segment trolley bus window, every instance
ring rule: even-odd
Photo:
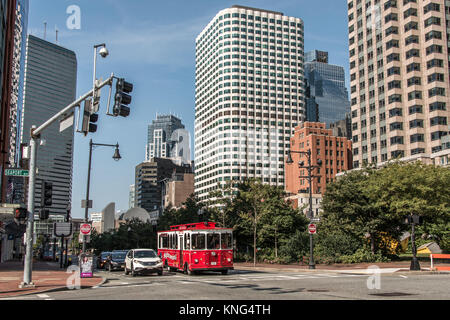
[[[220,249],[220,234],[216,233],[208,233],[207,236],[207,249]]]
[[[164,234],[160,235],[160,248],[163,249],[167,249],[169,246],[169,239],[167,234]]]
[[[190,250],[190,235],[188,232],[186,235],[185,233],[184,242],[184,250]]]
[[[221,244],[221,248],[224,249],[232,249],[232,234],[230,233],[222,233]]]
[[[205,234],[201,233],[193,233],[191,239],[192,237],[192,244],[191,242],[192,248],[192,250],[204,250],[205,248]]]

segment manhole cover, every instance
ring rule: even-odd
[[[396,297],[407,296],[411,296],[414,294],[404,293],[396,292],[393,292],[389,293],[382,293],[368,294],[373,296],[388,297]]]

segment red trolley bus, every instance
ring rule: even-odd
[[[229,270],[233,270],[233,248],[232,229],[224,228],[218,228],[215,223],[207,222],[172,226],[169,231],[158,232],[158,253],[163,261],[165,267],[169,267],[169,271],[182,271],[190,275],[194,272],[201,271],[216,271],[226,275]]]

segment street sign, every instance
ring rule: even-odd
[[[316,225],[314,224],[310,224],[308,227],[309,234],[316,234],[317,230]]]
[[[90,235],[91,234],[91,230],[92,228],[91,224],[89,224],[85,223],[80,226],[80,233],[86,236]]]
[[[67,129],[74,125],[74,112],[71,113],[71,114],[64,118],[65,119],[60,120],[60,132],[62,132]]]
[[[86,243],[90,243],[90,236],[85,236],[81,233],[79,233],[79,239],[78,239],[80,244],[83,243],[83,238],[85,238],[86,242]]]
[[[13,176],[24,177],[28,177],[29,175],[29,170],[15,169],[5,169],[5,176]]]
[[[54,223],[54,236],[59,237],[70,237],[72,234],[72,223],[68,222],[63,222],[59,223]]]
[[[92,208],[93,206],[93,200],[85,201],[87,200],[82,200],[81,203],[81,208],[83,208],[83,209],[87,207],[88,208]]]

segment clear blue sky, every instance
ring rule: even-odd
[[[305,51],[316,49],[330,52],[330,63],[344,66],[348,76],[348,33],[346,0],[280,0],[276,1],[258,0],[227,1],[223,0],[180,0],[164,1],[142,0],[57,0],[30,0],[29,33],[39,37],[44,36],[44,22],[47,22],[47,40],[54,42],[56,37],[55,27],[59,30],[59,44],[76,52],[78,61],[77,97],[86,92],[92,87],[93,45],[105,42],[110,52],[108,59],[98,59],[97,76],[105,78],[113,72],[134,84],[132,111],[128,118],[113,118],[105,115],[107,90],[102,91],[103,97],[97,133],[85,137],[76,133],[74,155],[74,171],[72,195],[72,214],[76,219],[85,216],[80,201],[85,198],[90,137],[96,143],[114,144],[119,143],[122,160],[116,163],[112,159],[114,148],[101,147],[94,149],[91,179],[91,198],[94,202],[94,208],[89,212],[99,212],[110,202],[116,202],[116,210],[128,210],[129,185],[134,184],[134,167],[144,160],[148,126],[158,113],[172,113],[178,115],[191,133],[193,141],[195,95],[195,38],[218,12],[235,4],[283,12],[286,15],[302,18],[305,24]],[[81,30],[68,30],[66,22],[70,15],[65,12],[70,5],[78,5],[81,10]]]

